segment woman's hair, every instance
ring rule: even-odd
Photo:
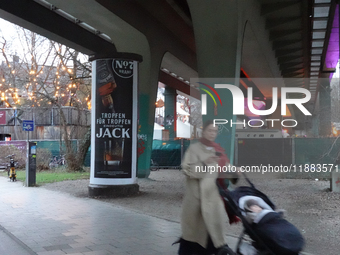
[[[203,131],[210,125],[214,124],[213,120],[208,120],[204,122],[203,127]]]

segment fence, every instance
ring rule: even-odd
[[[251,165],[270,164],[274,165],[303,164],[335,164],[340,148],[340,139],[333,137],[328,138],[284,138],[262,139],[254,139],[248,138],[236,140],[235,151],[235,164],[242,165]]]
[[[54,107],[49,108],[45,107],[41,107],[37,108],[27,108],[18,110],[9,108],[0,108],[0,125],[5,125],[10,126],[21,125],[20,120],[34,120],[36,126],[48,126],[59,125],[61,120],[60,119],[59,109]],[[89,126],[91,122],[91,114],[89,110],[79,110],[74,107],[65,106],[61,107],[66,119],[66,123],[69,125]]]
[[[236,139],[235,148],[235,165],[242,166],[258,166],[262,165],[281,166],[292,166],[291,171],[285,173],[285,177],[291,178],[292,177],[312,177],[329,178],[331,169],[335,170],[335,166],[338,162],[337,158],[340,151],[340,139],[333,137],[327,138],[284,138],[262,139],[253,139],[249,138],[243,139]]]
[[[178,140],[171,140],[167,141],[159,140],[153,140],[152,147],[152,151],[151,158],[153,162],[153,163],[152,167],[163,168],[180,168],[181,162],[185,151],[188,147],[190,144],[190,140],[182,139]]]
[[[282,165],[287,165],[292,163],[292,153],[293,149],[292,144],[292,139],[282,138],[265,138],[257,139],[245,138],[243,139],[236,139],[235,146],[235,160],[234,158],[235,165],[239,165],[246,166],[266,164],[277,165],[284,164]]]
[[[50,140],[52,141],[34,141],[37,142],[37,148],[39,148],[48,149],[52,154],[52,156],[58,156],[61,154],[60,149],[60,142],[55,140]],[[0,141],[0,146],[7,146],[12,145],[16,147],[21,150],[24,154],[26,154],[27,146],[27,141]],[[91,156],[90,151],[90,147],[86,155],[84,163],[84,166],[89,167],[90,165],[90,158]],[[77,147],[77,140],[71,140],[73,148]],[[64,152],[65,152],[65,147],[63,143],[61,147]],[[33,141],[35,140],[30,140]]]
[[[39,108],[28,108],[16,110],[9,108],[0,108],[0,139],[4,141],[6,137],[11,137],[12,140],[25,140],[27,137],[27,132],[22,130],[22,120],[34,120],[35,127],[33,132],[30,132],[29,136],[33,140],[50,140],[59,139],[62,137],[64,130],[60,125],[61,119],[58,108],[52,107],[48,108],[44,106]],[[67,125],[67,131],[69,134],[71,139],[81,139],[84,133],[86,133],[91,121],[90,111],[85,109],[78,111],[78,109],[74,107],[61,107],[65,117]]]
[[[294,153],[295,157],[293,163],[296,164],[333,164],[337,163],[336,160],[340,151],[340,139],[333,137],[328,138],[294,138],[294,147],[295,151]]]
[[[335,165],[338,154],[340,151],[340,139],[332,138],[268,138],[254,139],[250,138],[236,139],[235,144],[234,164],[240,166],[255,166],[266,165],[279,166],[296,165],[327,164],[329,168],[331,164]],[[193,140],[188,140],[182,139],[170,141],[156,140],[153,141],[151,158],[156,166],[160,168],[179,168],[185,151]],[[323,177],[328,177],[329,173],[324,173]]]
[[[292,164],[297,166],[302,165],[321,164],[337,164],[337,158],[340,151],[340,139],[336,138],[279,138],[257,139],[245,138],[243,139],[236,139],[235,146],[235,157],[234,161],[235,165],[244,166],[258,166],[268,164],[275,166]],[[151,158],[159,168],[179,168],[184,154],[191,142],[197,142],[193,140],[182,139],[169,141],[157,140],[153,140]],[[50,141],[37,141],[37,147],[49,149],[53,156],[58,156],[60,147],[58,139]],[[13,145],[25,151],[26,141],[1,141],[0,145]],[[90,166],[90,148],[89,148],[83,165]],[[325,172],[322,177],[329,178],[329,172]],[[77,144],[77,140],[72,140],[75,147]],[[309,171],[308,177],[314,176]]]

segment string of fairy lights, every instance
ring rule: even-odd
[[[81,78],[77,78],[73,69],[61,62],[55,66],[39,66],[31,67],[30,71],[22,72],[24,70],[20,70],[21,74],[9,63],[7,63],[7,70],[2,69],[2,74],[0,80],[0,98],[3,103],[3,107],[9,107],[16,108],[20,105],[24,104],[25,99],[30,101],[32,107],[37,106],[41,106],[42,101],[46,101],[47,104],[52,104],[52,102],[57,102],[60,104],[65,105],[69,104],[71,106],[75,103],[82,105],[86,104],[86,108],[91,109],[91,102],[90,91],[81,91],[83,94],[82,101],[77,94],[80,90],[82,82]],[[19,88],[18,84],[15,84],[16,80],[25,80],[24,84]],[[51,74],[55,71],[54,75]]]
[[[87,56],[60,43],[54,42],[33,32],[9,23],[7,27],[11,27],[18,32],[10,39],[11,33],[1,31],[0,50],[0,107],[15,108],[29,106],[38,106],[50,104],[56,104],[63,106],[77,104],[83,108],[91,109],[91,89],[89,89],[91,82],[86,80],[91,77],[91,69],[87,64]],[[80,68],[84,65],[83,69]]]

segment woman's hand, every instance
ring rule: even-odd
[[[209,157],[205,160],[203,161],[206,165],[214,163],[217,163],[219,159],[219,157],[217,156],[211,156]]]
[[[242,177],[243,175],[241,171],[241,168],[240,167],[236,167],[236,173],[238,177]]]

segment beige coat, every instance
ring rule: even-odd
[[[210,151],[206,146],[199,142],[190,145],[185,154],[182,164],[183,171],[186,176],[186,191],[183,202],[181,220],[182,234],[182,238],[188,241],[195,242],[206,248],[207,247],[208,235],[210,235],[214,245],[217,248],[225,244],[225,230],[227,218],[222,199],[219,194],[216,184],[218,173],[199,172],[199,166],[202,171],[203,164],[201,163],[211,156],[215,155],[215,151],[212,147]],[[218,163],[207,165],[212,167],[216,167]]]

